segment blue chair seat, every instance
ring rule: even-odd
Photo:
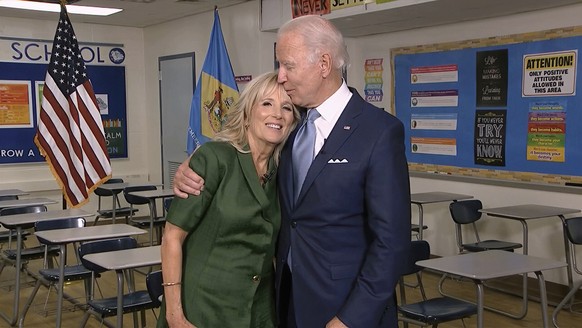
[[[451,298],[445,297],[439,297],[416,303],[403,305],[399,307],[399,311],[407,317],[430,324],[437,324],[443,322],[455,320],[471,316],[477,312],[477,305]]]
[[[512,252],[516,249],[522,248],[522,244],[518,243],[509,242],[496,240],[486,240],[480,242],[467,244],[463,244],[464,249],[470,252],[477,252],[489,250],[503,250]]]
[[[9,230],[5,231],[0,231],[0,243],[3,243],[8,242],[8,241],[11,237],[13,241],[16,241],[17,235],[16,231],[12,230]],[[22,240],[26,240],[26,236],[30,235],[30,232],[26,231],[23,231],[22,234]]]
[[[153,303],[149,293],[147,290],[138,291],[129,293],[123,295],[123,313],[130,313],[152,308],[155,308],[157,304]],[[115,316],[117,313],[117,297],[111,297],[102,299],[92,300],[88,303],[92,311],[93,311],[99,314],[103,317]]]
[[[74,281],[91,278],[92,271],[87,269],[83,265],[75,265],[65,266],[64,271],[64,277],[65,281]],[[53,282],[58,282],[59,278],[59,268],[48,268],[39,270],[39,274],[48,281]]]
[[[135,225],[139,227],[149,227],[151,219],[149,218],[133,218],[129,221]],[[153,222],[154,227],[164,226],[166,222],[166,218],[156,218]]]
[[[420,229],[420,226],[417,224],[411,224],[411,230],[414,232],[419,233]],[[422,230],[424,230],[428,229],[428,226],[427,225],[423,225]]]
[[[44,258],[44,253],[45,249],[44,246],[36,246],[38,247],[23,248],[21,252],[21,259],[27,261],[25,260],[39,259]],[[16,260],[16,256],[17,254],[16,249],[8,249],[3,251],[7,258],[11,260]],[[50,255],[55,256],[59,253],[60,249],[58,245],[49,246],[48,253]]]
[[[133,209],[129,207],[121,207],[123,208],[116,209],[115,214],[116,212],[116,218],[117,216],[122,217],[126,217],[130,216],[134,214],[139,210],[137,209]],[[102,210],[98,210],[98,216],[101,218],[112,218],[113,216],[113,210],[111,209],[106,209]]]

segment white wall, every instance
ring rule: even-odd
[[[370,58],[384,58],[384,100],[378,107],[390,108],[391,87],[390,48],[450,42],[546,30],[580,25],[580,16],[582,12],[582,5],[573,5],[555,9],[497,18],[372,36],[352,40],[355,44],[348,45],[352,59],[352,66],[349,72],[349,83],[362,92],[364,85],[364,60]],[[541,204],[578,209],[582,209],[582,197],[578,194],[551,192],[520,188],[503,187],[473,183],[448,181],[440,179],[418,178],[412,177],[411,182],[411,192],[442,191],[469,194],[481,199],[485,207],[494,207],[521,204]],[[566,261],[560,220],[556,217],[529,221],[529,255],[544,257]],[[448,212],[448,204],[424,205],[424,221],[429,227],[424,236],[430,242],[433,254],[448,255],[456,253],[456,248],[453,223]],[[486,231],[482,238],[505,239],[518,242],[522,241],[522,231],[520,222],[486,217],[480,229]],[[566,269],[548,271],[544,273],[548,281],[566,283]],[[413,222],[416,222],[417,210],[413,205]]]

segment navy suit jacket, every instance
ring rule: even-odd
[[[276,287],[280,296],[282,271],[290,248],[292,252],[292,279],[294,306],[298,328],[321,328],[336,315],[350,328],[397,327],[396,306],[394,302],[394,289],[400,275],[400,268],[408,254],[410,246],[410,198],[408,169],[405,154],[403,125],[397,118],[365,101],[351,88],[353,95],[317,156],[312,163],[296,204],[293,199],[293,172],[291,155],[296,130],[292,133],[282,153],[278,174],[282,216],[282,225],[278,245]]]

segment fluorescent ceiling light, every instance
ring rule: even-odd
[[[0,7],[31,10],[53,12],[60,12],[60,4],[30,1],[10,0],[0,0]],[[71,5],[66,5],[67,11],[68,13],[73,14],[93,15],[100,16],[108,16],[115,13],[122,11],[122,9],[115,8],[93,7],[89,6]]]

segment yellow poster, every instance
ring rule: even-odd
[[[2,80],[0,83],[0,128],[32,127],[32,110],[30,86],[30,82],[16,81],[8,81]]]
[[[356,6],[364,5],[365,3],[370,1],[362,0],[331,0],[331,9],[332,11],[344,9]]]

